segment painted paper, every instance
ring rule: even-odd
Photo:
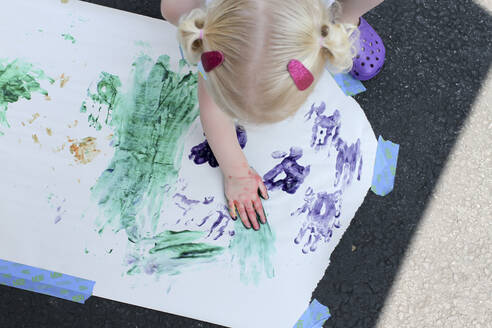
[[[237,125],[237,138],[251,166],[262,176],[269,191],[270,199],[263,202],[268,221],[258,232],[245,229],[241,222],[230,219],[224,197],[222,175],[201,127],[197,99],[197,70],[181,59],[175,29],[165,22],[76,1],[65,3],[42,0],[35,2],[25,0],[6,3],[0,13],[0,40],[3,45],[0,63],[0,154],[0,258],[96,281],[93,295],[233,327],[292,327],[307,307],[313,291],[329,264],[329,258],[371,186],[377,144],[373,131],[362,110],[354,100],[343,93],[329,73],[322,76],[314,91],[293,118],[270,126]],[[24,24],[16,29],[9,28],[16,23],[17,12],[25,13]]]

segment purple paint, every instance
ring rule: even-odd
[[[340,113],[337,109],[332,116],[323,115],[326,109],[326,104],[323,102],[317,107],[313,104],[310,111],[305,115],[307,121],[311,120],[313,114],[317,114],[315,120],[312,130],[312,134],[311,147],[318,151],[336,142],[339,136],[339,132],[341,124],[341,118]]]
[[[359,138],[356,143],[349,146],[341,139],[339,139],[336,144],[336,148],[338,152],[336,163],[335,181],[334,184],[335,187],[339,186],[341,181],[342,190],[343,189],[351,184],[354,175],[356,171],[357,165],[359,162],[358,179],[360,181],[360,175],[362,163],[361,148],[361,143]]]
[[[283,158],[287,156],[287,153],[282,151],[275,151],[270,155],[275,159],[279,159]]]
[[[210,197],[205,197],[203,202],[201,202],[205,205],[207,205],[213,202],[214,201],[214,197],[212,196],[208,196]]]
[[[204,142],[192,148],[189,157],[195,164],[200,165],[208,162],[211,167],[218,167],[219,165],[211,149],[207,140],[204,141]],[[236,132],[239,144],[240,144],[241,148],[245,148],[247,141],[247,136],[246,132],[243,127],[238,125],[236,128]]]
[[[229,234],[232,238],[235,234],[235,231],[231,231],[233,230],[229,231]]]
[[[339,190],[331,194],[324,192],[314,194],[312,188],[308,188],[306,192],[305,203],[302,207],[298,208],[291,216],[298,216],[305,213],[307,214],[307,218],[303,225],[300,229],[298,235],[294,240],[295,244],[300,244],[307,234],[309,236],[302,249],[303,253],[313,252],[317,249],[319,241],[329,242],[332,236],[334,228],[340,228],[340,215],[342,200],[342,191]]]
[[[182,194],[178,193],[176,193],[173,197],[176,201],[175,203],[178,207],[184,211],[182,216],[186,216],[189,211],[196,205],[200,203],[200,201],[196,200],[189,199],[188,197]]]
[[[213,223],[210,229],[210,231],[207,237],[211,237],[210,236],[218,226],[222,224],[222,226],[218,229],[218,235],[214,238],[212,239],[216,240],[221,237],[222,237],[227,226],[230,220],[230,216],[219,210],[220,211],[216,211],[218,215],[218,216],[217,220]],[[228,213],[227,207],[226,209],[225,207],[225,213]],[[224,224],[223,225],[222,223],[224,219],[226,220]]]
[[[145,273],[149,275],[151,275],[155,273],[158,269],[160,267],[156,264],[152,263],[147,263],[144,268]]]
[[[204,225],[212,215],[212,214],[209,215],[203,218],[201,223],[197,224],[198,227],[200,227]]]
[[[138,260],[138,258],[136,256],[128,254],[125,259],[125,261],[127,265],[131,265],[137,262]]]
[[[304,167],[296,162],[302,157],[303,153],[301,148],[292,147],[290,150],[290,155],[284,158],[281,163],[277,165],[263,176],[264,182],[268,190],[282,189],[284,191],[290,194],[294,194],[310,173],[310,166]],[[286,174],[285,178],[276,180],[282,173]]]
[[[62,219],[61,216],[57,216],[54,221],[55,224],[59,223],[61,220]]]

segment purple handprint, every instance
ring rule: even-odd
[[[349,146],[341,139],[339,139],[336,144],[336,149],[338,152],[336,163],[336,169],[334,186],[336,187],[340,185],[340,181],[343,189],[351,184],[354,175],[359,162],[359,166],[357,180],[360,180],[360,176],[362,167],[361,142],[359,138],[356,143]]]
[[[323,115],[326,109],[326,104],[323,102],[317,107],[313,104],[310,110],[305,116],[309,122],[315,112],[316,116],[312,131],[313,131],[312,135],[311,146],[313,148],[317,151],[324,148],[329,147],[337,141],[339,135],[339,131],[341,126],[341,116],[339,111],[336,109],[332,116]],[[329,149],[328,154],[329,156]]]
[[[296,244],[300,244],[304,237],[308,237],[302,249],[305,254],[316,251],[320,239],[327,243],[331,238],[333,233],[333,228],[340,228],[340,220],[339,220],[342,202],[342,193],[341,189],[331,194],[324,192],[315,194],[312,188],[308,188],[305,195],[305,204],[290,215],[292,216],[307,213],[307,218],[294,241]]]
[[[301,148],[292,147],[290,150],[290,155],[284,158],[281,162],[263,176],[265,185],[268,190],[282,189],[284,191],[290,194],[294,194],[309,174],[310,170],[310,166],[304,167],[296,162],[302,157],[303,153]],[[276,180],[281,174],[285,174],[285,178]],[[274,152],[274,154],[279,154],[279,152]]]
[[[207,140],[196,146],[193,147],[189,156],[189,159],[192,160],[195,164],[200,165],[208,162],[211,167],[218,167],[219,165],[213,153]],[[236,132],[239,144],[240,144],[241,148],[245,148],[247,141],[247,136],[246,132],[243,127],[238,125],[236,128]]]

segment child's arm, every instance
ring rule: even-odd
[[[199,78],[198,93],[200,108],[200,116],[203,128],[210,146],[219,164],[224,177],[225,194],[227,199],[231,217],[236,218],[235,208],[237,208],[241,219],[245,226],[249,229],[252,225],[255,230],[259,229],[256,212],[260,216],[261,222],[265,223],[266,221],[261,201],[258,194],[259,189],[264,200],[268,198],[267,190],[263,183],[262,178],[252,169],[249,166],[246,158],[242,151],[238,141],[234,124],[230,118],[218,107],[208,94],[201,76]]]
[[[192,9],[197,8],[203,5],[204,0],[161,0],[161,12],[163,17],[169,22],[176,26],[178,25],[180,17],[184,14],[190,12]]]

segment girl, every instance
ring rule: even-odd
[[[162,0],[161,5],[162,15],[170,22],[178,27],[178,38],[186,59],[206,71],[206,80],[199,76],[198,93],[201,122],[208,141],[223,173],[225,193],[231,217],[235,219],[237,211],[246,228],[260,229],[257,216],[263,224],[266,220],[259,194],[264,199],[268,199],[267,190],[261,178],[249,165],[239,145],[234,120],[260,124],[277,122],[294,114],[306,100],[327,64],[332,72],[349,71],[353,65],[353,59],[357,53],[357,28],[353,21],[352,12],[344,18],[347,24],[335,23],[335,17],[339,12],[338,2],[328,8],[323,0],[208,0],[206,4],[201,0]],[[367,0],[378,3],[383,0]]]

